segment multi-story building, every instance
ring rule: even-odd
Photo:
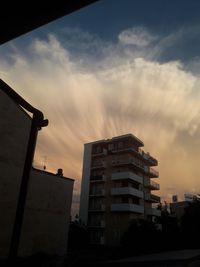
[[[121,136],[115,137],[111,139],[103,140],[85,144],[84,149],[84,153],[83,170],[81,192],[80,211],[80,220],[89,227],[90,237],[90,243],[111,245],[119,243],[121,237],[128,226],[131,219],[136,218],[143,218],[152,220],[156,216],[160,216],[160,210],[152,207],[152,203],[160,203],[160,197],[151,193],[151,190],[159,190],[159,184],[151,179],[158,178],[159,173],[150,166],[157,166],[158,162],[149,153],[145,153],[140,147],[144,146],[143,142],[132,134],[127,134]]]
[[[170,207],[170,211],[171,215],[177,218],[180,224],[181,217],[184,215],[185,212],[185,209],[190,206],[190,203],[198,201],[200,201],[200,194],[192,193],[185,193],[184,196],[184,200],[182,201],[174,201],[169,205]]]

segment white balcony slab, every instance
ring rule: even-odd
[[[143,214],[144,212],[144,207],[140,205],[125,203],[116,203],[111,205],[111,211],[118,212],[131,212]]]
[[[132,172],[115,172],[117,173],[112,173],[111,178],[113,180],[117,180],[130,179],[139,183],[140,183],[144,182],[142,181],[142,177]]]
[[[159,190],[160,189],[160,185],[156,182],[151,180],[148,178],[144,180],[145,187],[151,188],[149,189],[151,190]]]
[[[111,188],[111,195],[131,195],[141,198],[143,198],[143,191],[141,191],[137,189],[130,187],[118,187],[114,188]]]

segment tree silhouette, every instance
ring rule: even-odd
[[[87,247],[89,243],[89,236],[87,228],[79,223],[78,221],[74,221],[76,222],[71,222],[69,227],[68,240],[68,250],[77,250],[85,248],[87,248]]]
[[[189,203],[188,207],[185,208],[185,210],[184,214],[181,219],[181,228],[184,240],[187,247],[194,248],[198,248],[200,247],[199,243],[200,235],[200,201],[196,200],[190,203]]]
[[[127,249],[128,253],[135,254],[146,252],[146,253],[156,251],[159,245],[158,241],[159,233],[158,229],[157,231],[156,224],[151,221],[150,221],[143,219],[133,219],[130,223],[128,230],[125,233],[121,240],[121,243],[124,248]]]

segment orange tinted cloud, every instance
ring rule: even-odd
[[[199,191],[200,183],[198,178],[200,174],[198,163],[199,151],[195,148],[199,147],[199,114],[200,110],[198,89],[199,77],[191,72],[186,71],[181,63],[176,61],[172,62],[160,63],[140,54],[127,52],[127,56],[120,52],[119,44],[110,44],[113,53],[105,52],[99,63],[94,60],[88,60],[84,67],[84,58],[75,58],[59,41],[55,36],[50,35],[48,41],[33,40],[26,55],[19,51],[13,53],[14,61],[10,64],[4,62],[0,63],[0,71],[2,78],[34,106],[42,111],[49,120],[49,126],[41,131],[39,135],[35,160],[35,165],[42,167],[46,155],[47,170],[55,171],[59,168],[63,168],[64,175],[75,178],[75,193],[79,194],[81,178],[83,150],[84,143],[127,133],[132,133],[144,141],[145,149],[158,159],[159,163],[158,169],[160,173],[161,195],[164,199],[168,199],[174,194],[178,194],[182,197],[185,191]]]

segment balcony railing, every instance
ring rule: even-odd
[[[160,185],[156,182],[151,180],[150,183],[152,190],[159,190],[160,189]]]
[[[111,191],[111,195],[131,195],[139,198],[143,198],[143,191],[141,191],[137,189],[130,187],[118,187],[116,188],[112,188]]]
[[[89,195],[92,196],[105,196],[105,189],[100,188],[96,188],[91,190]]]
[[[140,163],[136,161],[132,158],[126,158],[128,159],[120,160],[113,160],[112,163],[113,166],[129,165],[133,166],[140,170],[144,171],[144,166]]]
[[[112,204],[111,207],[111,211],[116,212],[131,212],[143,214],[144,212],[144,207],[140,205],[125,203],[115,203],[117,204]]]
[[[142,177],[132,172],[115,172],[117,173],[112,173],[111,178],[113,180],[121,180],[130,179],[139,183],[142,183]]]
[[[153,194],[148,194],[145,196],[145,200],[153,203],[160,203],[160,197]]]
[[[158,165],[158,161],[148,153],[146,153],[141,149],[139,147],[139,153],[145,161],[146,161],[148,165],[152,166],[156,166]]]
[[[149,179],[145,179],[145,187],[149,188],[151,190],[159,190],[160,189],[160,185],[154,181],[153,181]]]
[[[104,175],[99,175],[91,176],[90,179],[91,182],[96,182],[101,181],[99,182],[104,181],[106,180],[106,176],[103,174]]]
[[[97,163],[92,165],[91,169],[97,169],[106,168],[106,162],[99,162]]]
[[[90,205],[88,210],[91,212],[100,212],[98,211],[104,212],[105,210],[105,205],[103,204],[97,204],[93,205]]]
[[[102,236],[100,239],[100,244],[103,245],[105,244],[105,238]]]
[[[140,153],[137,151],[139,150],[137,150],[133,147],[122,147],[120,148],[116,148],[111,151],[114,153],[125,152],[130,151],[135,153],[136,154]]]
[[[157,178],[159,176],[159,172],[152,168],[153,167],[145,166],[144,169],[145,173],[150,177],[153,178]]]
[[[105,221],[101,220],[102,221],[95,221],[89,222],[88,227],[91,227],[94,228],[92,227],[97,228],[105,228]]]
[[[150,167],[149,170],[149,172],[152,178],[154,177],[158,177],[159,176],[159,172],[154,169]]]
[[[152,194],[151,195],[151,199],[156,203],[160,203],[160,197],[156,195]]]
[[[104,236],[93,236],[95,237],[90,237],[90,243],[94,245],[104,245],[105,241],[105,240]]]
[[[136,156],[140,158],[141,156],[144,159],[149,166],[156,166],[158,165],[158,161],[152,156],[148,153],[146,153],[141,149],[139,147],[138,151],[136,148],[129,146],[123,146],[125,147],[116,148],[112,150],[112,153],[129,152],[129,151],[134,153]]]
[[[104,149],[103,150],[98,152],[94,151],[92,154],[93,157],[102,156],[106,156],[107,155],[107,151],[108,150]]]

